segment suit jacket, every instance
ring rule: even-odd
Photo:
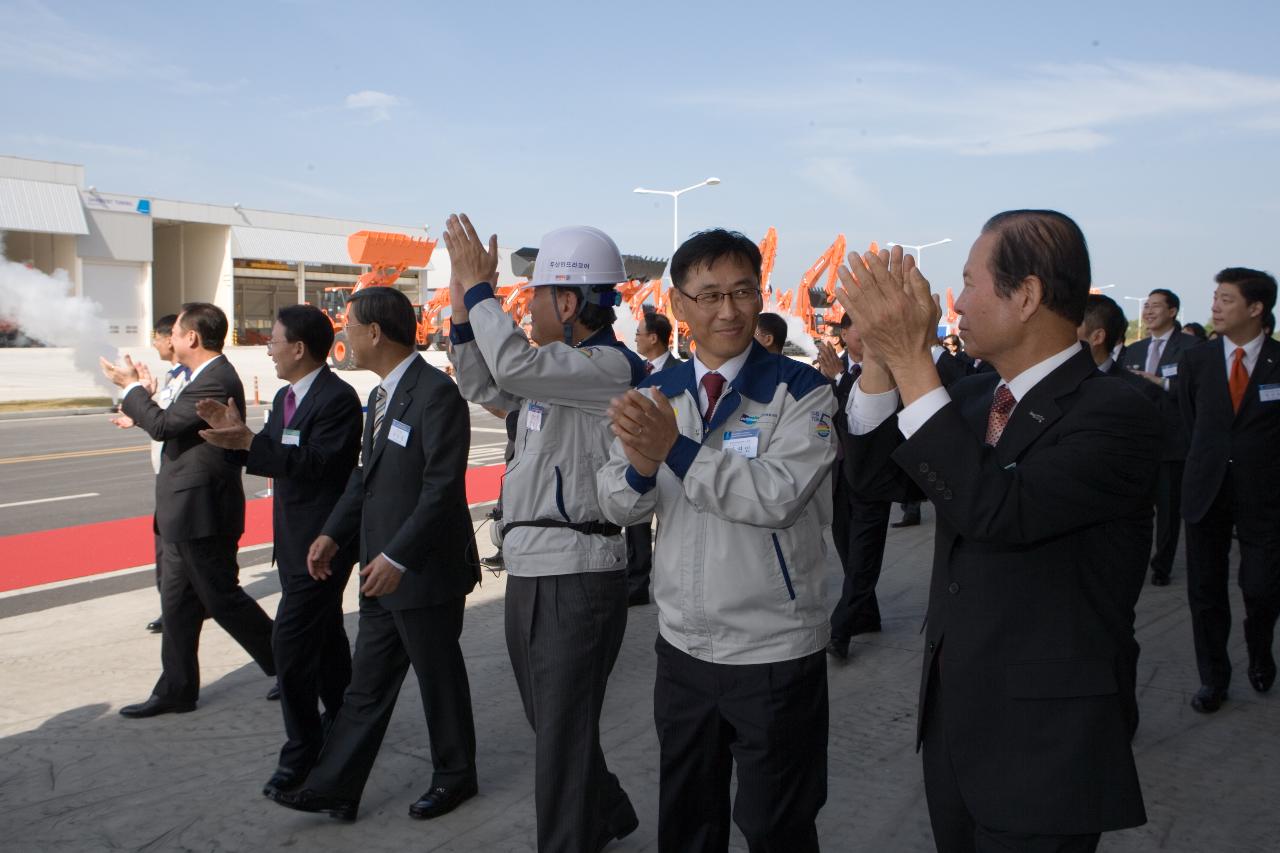
[[[359,534],[358,558],[363,566],[382,553],[407,568],[396,591],[378,599],[382,606],[392,610],[426,607],[466,596],[479,580],[479,563],[465,491],[465,478],[470,437],[469,411],[454,382],[419,357],[413,361],[396,386],[378,436],[372,435],[374,403],[371,394],[363,437],[362,465],[353,470],[345,491],[322,530],[340,543]],[[403,447],[389,436],[395,421],[410,430]]]
[[[1245,506],[1274,506],[1277,502],[1274,484],[1280,472],[1280,401],[1264,401],[1260,392],[1264,386],[1280,385],[1280,343],[1268,337],[1263,343],[1239,412],[1233,411],[1228,387],[1225,338],[1192,348],[1183,355],[1179,368],[1178,400],[1190,439],[1184,472],[1182,506],[1184,519],[1192,524],[1204,519],[1222,486],[1228,470],[1239,474],[1232,479]]]
[[[1150,549],[1159,426],[1158,411],[1125,383],[1102,375],[1085,348],[1033,387],[1017,405],[997,447],[983,443],[998,374],[971,376],[950,388],[951,401],[906,442],[892,419],[850,443],[867,488],[879,488],[891,460],[934,499],[937,521],[920,699],[921,727],[939,722],[922,720],[929,690],[941,689],[941,720],[966,804],[980,824],[1033,835],[1093,833],[1141,824],[1146,819],[1129,737],[1137,717],[1132,677],[1137,651],[1133,633],[1135,607]],[[937,657],[941,676],[930,678]]]
[[[174,543],[213,536],[240,537],[244,529],[244,495],[239,465],[222,450],[205,442],[197,433],[208,426],[195,412],[197,400],[211,398],[224,403],[232,397],[241,412],[245,411],[243,387],[234,367],[220,354],[208,363],[195,379],[184,388],[165,410],[156,404],[142,387],[134,388],[121,401],[121,409],[154,440],[163,442],[161,467],[156,479],[155,528],[163,540]]]
[[[1153,383],[1122,366],[1119,362],[1113,361],[1105,374],[1120,379],[1128,384],[1153,405],[1161,410],[1163,428],[1163,407],[1167,393]]]
[[[320,535],[325,522],[344,492],[358,458],[362,435],[361,405],[355,390],[324,365],[287,425],[283,419],[287,386],[277,391],[267,423],[242,457],[248,473],[273,478],[273,512],[274,558],[282,573],[307,575],[306,556],[312,542]],[[337,563],[346,569],[355,561],[356,536],[351,536],[344,542]],[[298,433],[296,445],[283,443],[285,427]]]
[[[1174,330],[1160,354],[1158,373],[1168,379],[1168,390],[1162,394],[1160,407],[1164,423],[1161,442],[1161,461],[1182,461],[1187,457],[1188,439],[1179,408],[1177,390],[1180,379],[1179,375],[1182,356],[1199,345],[1199,341],[1193,337]],[[1145,371],[1152,339],[1147,337],[1126,347],[1117,363],[1121,364],[1130,371]]]
[[[962,352],[956,355],[944,350],[939,356],[935,364],[935,368],[944,387],[948,388],[960,379],[974,372],[974,360]]]

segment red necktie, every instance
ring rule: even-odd
[[[722,393],[726,378],[719,374],[714,372],[708,372],[702,377],[701,385],[707,395],[708,403],[703,420],[710,421],[715,410],[716,405]]]
[[[1001,384],[996,390],[989,415],[987,431],[985,440],[986,444],[993,447],[997,445],[1004,430],[1008,423],[1011,412],[1016,404],[1016,400],[1006,385]]]
[[[1238,412],[1242,404],[1249,381],[1249,375],[1243,363],[1245,352],[1243,348],[1236,348],[1229,376],[1229,389],[1234,411]]]
[[[284,404],[283,423],[286,428],[289,425],[296,410],[296,396],[291,386],[287,391]]]

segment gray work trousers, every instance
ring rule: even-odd
[[[597,850],[607,841],[635,824],[635,811],[615,775],[609,771],[599,742],[600,717],[608,679],[624,637],[627,615],[627,582],[624,570],[537,577],[507,577],[505,623],[508,650],[527,717],[535,733],[535,799],[539,853],[578,853]]]

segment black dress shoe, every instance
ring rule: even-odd
[[[878,622],[873,624],[855,625],[850,631],[850,637],[868,633],[876,633],[881,632],[882,628]]]
[[[1276,681],[1277,667],[1274,659],[1269,650],[1265,654],[1257,657],[1250,656],[1250,661],[1248,669],[1248,680],[1253,689],[1260,693],[1267,693]]]
[[[273,684],[266,695],[266,700],[271,701],[279,701],[281,694],[280,687],[278,681]]]
[[[147,718],[169,713],[187,713],[195,710],[196,706],[195,702],[181,702],[164,699],[153,694],[145,702],[122,707],[119,712],[121,716],[128,718]]]
[[[1152,573],[1151,580],[1151,584],[1154,586],[1169,586],[1171,582],[1170,576],[1166,574]]]
[[[357,820],[358,801],[348,800],[326,796],[306,789],[294,792],[274,791],[267,795],[272,801],[287,808],[305,812],[318,813],[327,813],[335,819],[350,822]]]
[[[478,793],[478,787],[475,781],[457,783],[451,787],[434,787],[425,792],[409,809],[410,816],[417,819],[432,819],[443,815],[457,808],[460,804]]]
[[[630,592],[628,596],[627,603],[627,607],[642,606],[650,604],[650,597],[647,589],[641,589]]]
[[[276,792],[284,793],[294,791],[300,787],[305,779],[305,773],[301,773],[288,769],[278,767],[263,788],[263,796],[270,798]]]
[[[1227,696],[1227,691],[1214,688],[1203,684],[1190,703],[1193,710],[1205,714],[1213,713],[1220,709]]]
[[[162,633],[163,629],[161,616],[157,618],[146,625],[146,631],[153,633]]]
[[[615,840],[621,840],[636,830],[639,825],[638,818],[630,801],[624,794],[621,800],[615,807],[607,823],[598,835],[593,849],[598,853]]]
[[[902,528],[912,526],[916,526],[921,524],[921,517],[919,511],[912,513],[904,513],[902,519],[896,522],[891,523],[889,527],[896,528]]]
[[[826,647],[827,654],[838,660],[843,661],[847,660],[849,655],[849,647],[850,643],[849,639],[843,639],[832,637]]]

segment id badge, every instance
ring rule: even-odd
[[[1259,396],[1261,402],[1272,402],[1280,400],[1280,384],[1267,384],[1259,386]]]
[[[393,418],[388,434],[388,439],[393,442],[402,447],[406,447],[408,442],[411,430],[410,426]]]
[[[282,445],[289,446],[300,446],[301,442],[300,430],[284,429],[282,433],[281,441]]]
[[[527,410],[526,427],[527,431],[540,432],[542,425],[545,409],[539,403],[530,403]]]
[[[1177,376],[1178,372],[1178,368],[1177,364],[1168,364],[1161,367],[1160,372],[1161,376],[1165,378],[1172,378]]]
[[[757,458],[759,433],[758,428],[738,431],[726,432],[723,435],[722,450],[734,453],[748,459]]]

